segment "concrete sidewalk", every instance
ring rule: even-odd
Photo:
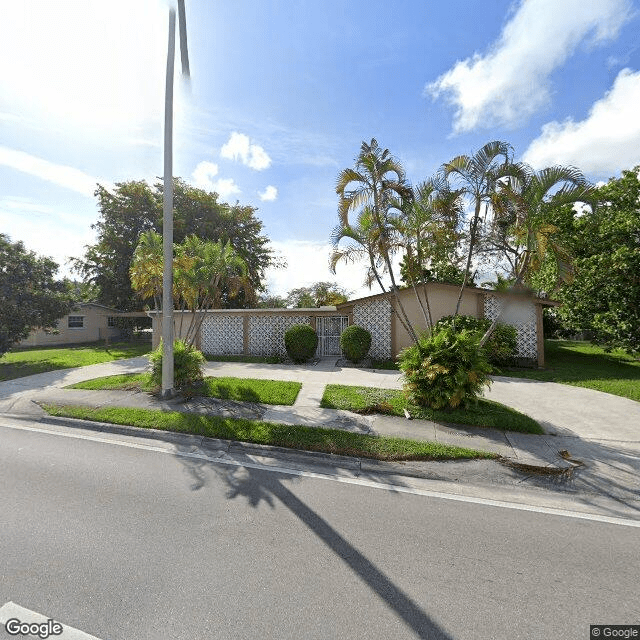
[[[0,383],[0,413],[44,420],[44,413],[37,404],[45,402],[91,406],[119,406],[203,413],[263,420],[271,422],[343,429],[364,433],[433,441],[497,453],[509,464],[528,472],[570,477],[572,487],[589,491],[604,491],[621,499],[640,500],[640,403],[588,389],[522,379],[496,377],[486,396],[529,415],[541,423],[547,434],[542,436],[456,425],[444,425],[424,420],[410,420],[389,416],[363,416],[349,412],[319,408],[325,385],[330,383],[398,389],[402,386],[398,371],[366,370],[336,366],[336,359],[322,360],[314,365],[274,365],[212,362],[205,365],[205,375],[300,381],[302,388],[292,408],[198,398],[188,402],[160,400],[144,393],[116,391],[85,391],[62,388],[76,382],[106,375],[140,372],[148,366],[147,358],[133,358],[76,369],[51,372]],[[420,463],[412,463],[404,467],[420,469]],[[560,455],[568,451],[568,458]]]

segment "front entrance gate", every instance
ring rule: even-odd
[[[342,353],[340,346],[340,336],[344,330],[348,325],[348,316],[320,316],[316,318],[316,331],[319,339],[317,353],[318,356],[340,356]]]

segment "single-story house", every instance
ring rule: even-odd
[[[71,312],[60,319],[52,330],[46,331],[39,329],[35,330],[24,340],[19,343],[20,346],[50,346],[92,342],[116,339],[121,335],[120,329],[116,326],[116,318],[125,317],[146,317],[145,312],[123,312],[116,309],[95,303],[79,303]]]
[[[377,359],[392,358],[413,342],[397,316],[397,304],[394,293],[388,292],[347,301],[334,307],[283,309],[223,309],[206,311],[195,345],[205,353],[215,355],[285,355],[283,335],[290,326],[303,323],[311,325],[319,335],[318,356],[340,356],[339,336],[345,328],[353,323],[362,326],[372,333],[371,356]],[[486,289],[467,287],[464,292],[460,309],[461,314],[492,319],[502,311],[502,321],[517,328],[518,359],[544,367],[544,347],[542,325],[542,311],[545,306],[559,306],[557,302],[523,295],[519,296]],[[459,293],[459,286],[433,282],[426,285],[433,322],[454,312]],[[423,314],[411,287],[396,291],[414,328],[418,334],[428,329]],[[174,311],[175,337],[183,336],[189,325],[189,312]],[[152,312],[153,346],[158,346],[162,333],[162,318],[160,312]],[[421,299],[425,300],[420,286]]]

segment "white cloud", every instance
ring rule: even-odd
[[[473,57],[458,62],[434,82],[427,85],[424,90],[435,98],[445,95],[456,108],[453,127],[455,133],[496,125],[516,126],[548,102],[550,94],[549,87],[549,75],[566,60],[581,42],[590,36],[592,43],[614,38],[630,14],[631,4],[629,0],[523,0],[503,30],[499,39],[484,56],[476,53]]]
[[[252,144],[248,136],[234,131],[231,134],[229,139],[223,146],[220,153],[221,157],[229,160],[240,161],[245,165],[255,170],[259,171],[268,168],[271,164],[271,159],[262,147]]]
[[[258,192],[261,201],[275,201],[278,195],[278,191],[276,187],[268,184],[264,192]]]
[[[286,259],[287,265],[286,269],[268,269],[266,275],[266,282],[269,292],[275,295],[284,296],[291,289],[310,285],[319,281],[335,282],[340,286],[352,292],[351,299],[376,294],[381,292],[377,284],[370,289],[363,285],[367,268],[365,264],[338,264],[334,275],[329,269],[329,259],[333,248],[330,243],[296,240],[272,241],[271,244],[275,251]]]
[[[201,161],[196,167],[192,174],[195,185],[200,188],[211,191],[214,190],[213,181],[210,179],[218,174],[219,169],[217,164],[206,161]]]
[[[35,176],[41,179],[58,185],[89,197],[93,197],[97,182],[108,188],[106,181],[100,180],[72,167],[53,163],[49,161],[18,150],[0,146],[0,165],[4,165],[24,173]]]
[[[236,184],[232,178],[219,178],[214,184],[214,190],[219,194],[221,198],[226,200],[230,196],[236,194],[240,194],[241,192],[240,188]]]
[[[218,165],[214,163],[206,161],[201,161],[196,167],[192,174],[195,186],[210,192],[215,191],[221,198],[226,199],[232,195],[241,193],[240,189],[232,178],[218,178],[215,182],[212,178],[218,175],[219,169]]]
[[[630,168],[640,162],[640,120],[638,116],[638,106],[640,102],[640,73],[625,68],[618,75],[610,91],[601,99],[594,103],[586,119],[576,122],[570,119],[562,123],[552,122],[543,125],[541,135],[532,142],[522,158],[536,168],[541,168],[555,164],[573,165],[588,173],[600,175],[615,173],[625,168]]]

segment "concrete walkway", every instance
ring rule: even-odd
[[[212,362],[205,365],[205,375],[300,381],[302,388],[293,407],[277,407],[200,398],[190,402],[162,401],[143,393],[116,391],[83,391],[62,388],[76,382],[106,375],[140,372],[148,366],[148,361],[142,357],[67,370],[55,371],[0,383],[0,414],[44,418],[38,402],[77,404],[91,406],[121,406],[197,412],[246,417],[280,423],[339,428],[358,432],[434,441],[498,453],[509,463],[532,473],[537,469],[555,473],[570,469],[573,487],[584,490],[603,491],[615,497],[640,501],[640,403],[592,390],[552,383],[496,376],[486,397],[517,409],[539,421],[547,434],[543,436],[506,432],[493,429],[439,424],[424,420],[410,420],[388,416],[363,416],[349,412],[319,408],[325,386],[330,383],[399,389],[403,386],[398,371],[366,370],[336,366],[336,359],[324,359],[314,365],[276,365]],[[406,467],[419,468],[421,463],[409,463]],[[568,451],[568,459],[559,454]]]

